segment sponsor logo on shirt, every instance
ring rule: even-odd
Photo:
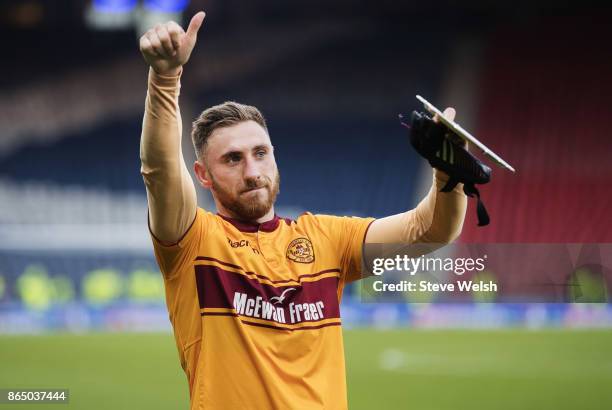
[[[306,238],[298,238],[291,241],[288,247],[286,254],[287,258],[295,262],[302,263],[310,263],[314,262],[315,258],[314,253],[313,246],[310,240]]]
[[[253,252],[253,253],[258,254],[260,253],[258,249],[254,248],[249,242],[248,240],[244,240],[234,241],[232,240],[228,237],[226,237],[229,245],[232,248],[250,247]]]
[[[295,290],[295,288],[288,288],[278,297],[274,297],[267,301],[261,296],[249,297],[246,293],[236,292],[234,294],[233,306],[237,314],[249,317],[271,320],[280,323],[299,323],[305,321],[317,321],[325,318],[324,311],[325,306],[323,301],[320,300],[313,303],[308,302],[300,303],[291,302],[284,306],[285,294],[289,291]]]
[[[284,290],[280,296],[271,297],[270,300],[272,302],[276,304],[278,303],[282,303],[283,302],[285,298],[287,293],[295,290],[295,288],[288,288]]]
[[[336,268],[327,269],[295,277],[288,272],[284,273],[281,278],[271,278],[238,265],[228,261],[220,261],[211,257],[199,256],[195,259],[201,264],[195,265],[196,283],[201,316],[208,318],[223,316],[235,316],[246,325],[260,326],[292,330],[304,330],[329,326],[339,326],[340,318],[338,291],[340,270]]]

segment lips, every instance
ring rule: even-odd
[[[246,193],[253,192],[263,189],[265,189],[266,186],[264,185],[265,186],[257,187],[245,190],[241,192],[242,194]]]

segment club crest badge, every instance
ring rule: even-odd
[[[312,263],[315,259],[314,252],[312,244],[310,240],[306,238],[299,238],[292,240],[288,247],[286,254],[287,258],[295,262],[302,263]]]

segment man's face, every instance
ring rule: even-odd
[[[271,210],[279,190],[280,179],[270,139],[267,133],[260,125],[253,121],[247,121],[232,126],[216,129],[208,139],[205,155],[210,189],[216,202],[234,215],[229,215],[242,220],[253,221],[263,217]]]

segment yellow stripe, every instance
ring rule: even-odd
[[[302,322],[294,324],[285,324],[268,320],[257,318],[255,318],[243,315],[238,315],[238,318],[243,319],[246,321],[261,324],[284,328],[289,329],[293,329],[305,327],[325,325],[330,323],[337,324],[341,324],[341,320],[339,318],[335,318],[325,319],[317,321],[310,321]],[[230,313],[234,314],[237,312],[232,308],[203,308],[200,313]]]
[[[276,322],[260,319],[243,316],[238,317],[245,320],[245,321],[267,325],[288,329],[294,329],[313,326],[317,326],[329,324],[341,324],[340,319],[336,318],[329,319],[325,319],[317,321],[303,322],[295,324],[283,324]]]
[[[199,311],[202,313],[235,313],[235,310],[232,308],[203,308]]]
[[[326,278],[335,277],[339,277],[339,272],[330,272],[325,274],[324,274],[313,277],[306,277],[301,279],[299,283],[308,282],[315,282],[322,279]]]

